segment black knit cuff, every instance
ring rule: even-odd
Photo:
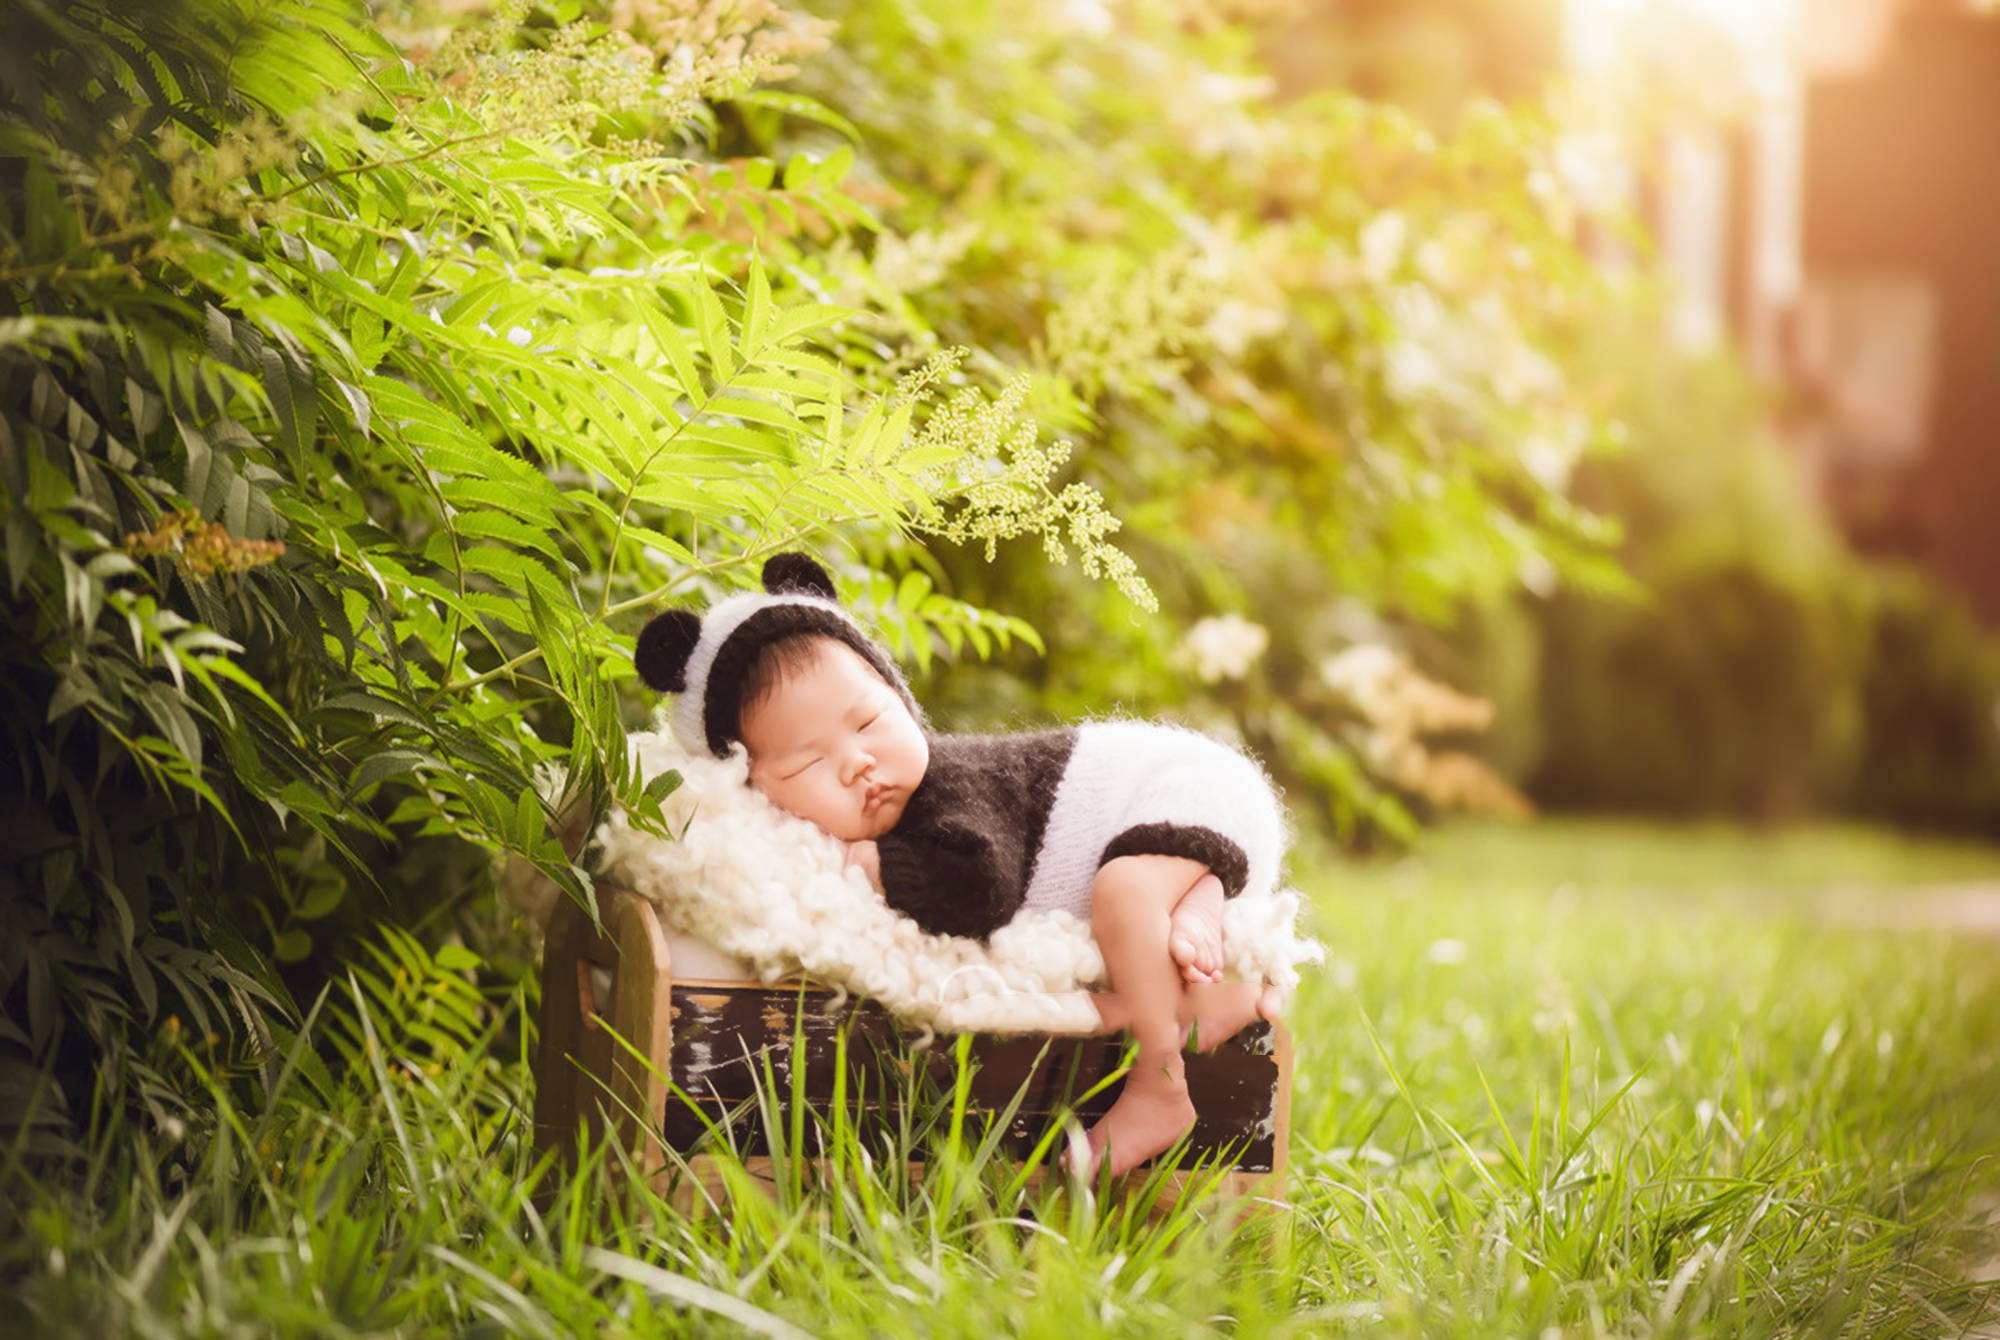
[[[1108,844],[1099,860],[1099,867],[1116,858],[1131,855],[1168,855],[1193,860],[1206,866],[1223,885],[1225,897],[1233,897],[1242,891],[1247,881],[1248,859],[1241,846],[1217,831],[1203,826],[1166,823],[1150,823],[1125,829]]]

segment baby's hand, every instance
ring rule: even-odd
[[[846,864],[860,868],[866,876],[871,886],[879,893],[883,892],[880,873],[880,858],[878,846],[874,840],[865,839],[846,843]]]
[[[1172,959],[1181,969],[1188,983],[1209,983],[1222,981],[1223,955],[1222,928],[1224,893],[1221,883],[1213,874],[1207,874],[1181,898],[1171,914],[1169,946]]]

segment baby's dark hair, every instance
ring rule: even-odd
[[[820,632],[798,632],[775,639],[760,646],[743,671],[739,696],[737,727],[740,733],[743,721],[756,708],[773,695],[780,686],[811,666],[826,645],[843,645],[840,640]]]

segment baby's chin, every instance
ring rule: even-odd
[[[885,823],[879,811],[873,814],[851,813],[835,817],[825,817],[808,814],[797,816],[807,819],[829,835],[846,842],[868,840],[881,836],[893,828],[895,816],[890,816]]]

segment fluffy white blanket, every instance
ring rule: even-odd
[[[684,780],[663,806],[678,840],[662,840],[633,828],[618,810],[598,829],[599,875],[652,901],[667,924],[748,962],[768,982],[797,973],[873,998],[907,1021],[947,1032],[1090,1032],[1099,1021],[1087,991],[1103,984],[1104,964],[1085,923],[1067,912],[1023,912],[986,942],[928,934],[888,907],[858,870],[844,867],[843,844],[810,823],[780,811],[747,783],[747,761],[740,747],[725,761],[687,751],[669,732],[637,733],[630,738],[648,779],[672,769]],[[1251,886],[1225,904],[1225,950],[1229,975],[1272,982],[1289,996],[1302,964],[1323,958],[1324,948],[1297,932],[1298,894],[1289,888]]]

